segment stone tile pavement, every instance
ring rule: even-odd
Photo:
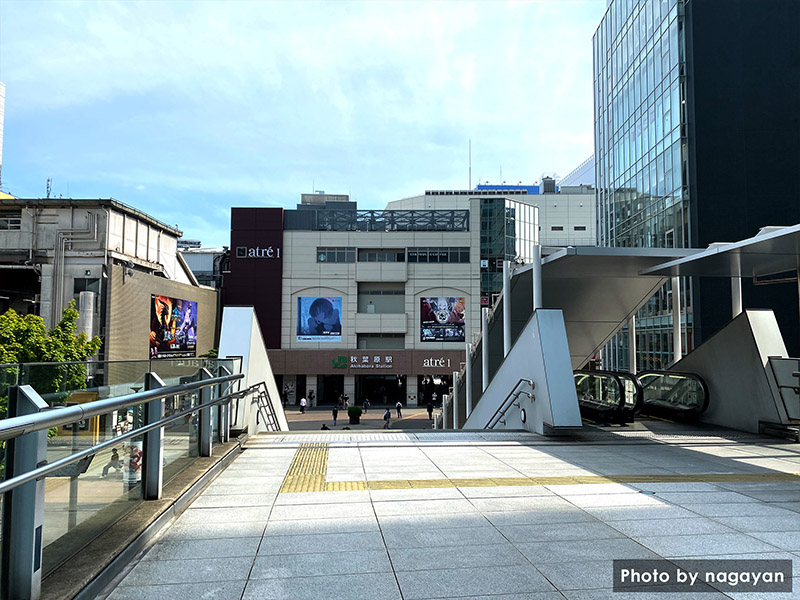
[[[675,436],[628,439],[551,440],[530,434],[478,432],[359,433],[259,436],[171,525],[106,596],[111,600],[153,599],[288,600],[421,600],[426,599],[525,600],[646,600],[648,594],[612,593],[612,560],[627,558],[768,558],[793,560],[794,593],[657,593],[656,600],[699,598],[770,599],[797,598],[800,580],[800,446],[773,439]]]

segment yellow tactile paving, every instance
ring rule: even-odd
[[[308,443],[302,444],[295,454],[281,488],[280,493],[292,493],[325,491],[326,487],[325,477],[326,479],[328,447],[328,443]]]
[[[328,443],[301,444],[292,461],[280,491],[284,493],[412,489],[463,487],[535,486],[554,485],[568,485],[648,483],[715,482],[763,482],[800,481],[800,473],[732,473],[676,474],[590,475],[535,477],[492,478],[451,478],[408,480],[340,481],[326,482]]]

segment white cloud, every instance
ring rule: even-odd
[[[591,36],[605,9],[605,0],[578,2],[192,2],[6,2],[0,3],[0,77],[7,85],[4,177],[22,180],[15,168],[38,169],[37,179],[51,175],[83,184],[92,191],[117,187],[162,197],[210,190],[229,196],[232,204],[262,201],[293,205],[314,179],[329,191],[351,191],[365,202],[411,195],[430,187],[467,186],[467,139],[473,141],[473,181],[499,178],[500,164],[506,181],[531,181],[544,171],[568,172],[592,152]],[[46,166],[42,156],[54,156]]]

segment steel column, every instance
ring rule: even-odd
[[[489,339],[488,324],[489,320],[488,316],[489,312],[489,308],[482,308],[482,325],[481,329],[482,335],[481,341],[482,355],[481,361],[482,371],[482,391],[486,390],[489,384]]]
[[[636,357],[637,353],[636,342],[636,317],[634,314],[629,321],[628,335],[629,355],[629,370],[634,376],[637,372]]]
[[[219,409],[218,414],[219,418],[218,429],[218,439],[219,443],[227,443],[230,439],[230,420],[231,402],[229,401],[219,405]],[[231,371],[223,365],[219,365],[218,370],[218,376],[226,375],[230,375]],[[217,397],[221,397],[225,392],[222,386],[228,385],[232,388],[232,384],[219,384],[217,387]]]
[[[21,485],[5,494],[3,509],[2,564],[2,581],[0,586],[7,597],[16,600],[38,600],[41,592],[43,527],[45,482],[44,478]],[[46,463],[47,441],[47,430],[24,434],[6,441],[6,479],[26,473]],[[28,385],[10,387],[8,402],[8,418],[36,414],[49,408],[46,402]]]
[[[508,356],[511,348],[511,282],[509,260],[503,260],[503,331],[504,353],[504,357]]]
[[[144,434],[143,449],[142,479],[143,485],[143,500],[161,500],[163,485],[164,435],[164,428],[160,427]],[[165,417],[165,398],[156,398],[144,404],[144,416],[145,426],[158,422]],[[155,372],[148,372],[145,376],[145,390],[152,390],[167,386]]]
[[[458,386],[458,372],[453,372],[453,392],[452,396],[453,402],[453,413],[454,421],[453,428],[458,430],[459,426],[458,421],[459,411],[458,406],[459,398],[457,384]]]
[[[472,354],[471,349],[472,345],[468,342],[466,345],[465,382],[466,397],[465,400],[466,409],[467,413],[471,413],[473,407],[472,378]]]
[[[536,244],[533,248],[532,273],[533,301],[533,311],[543,307],[542,292],[542,264],[541,245]]]
[[[743,309],[742,296],[742,287],[741,278],[737,277],[731,277],[730,281],[731,283],[732,305],[732,319],[742,313]]]
[[[199,412],[199,417],[198,421],[199,425],[198,432],[199,456],[203,457],[207,457],[211,456],[213,445],[212,439],[211,406],[204,406]],[[200,390],[200,405],[202,406],[207,404],[212,400],[213,386],[204,388]],[[214,378],[208,369],[203,368],[199,371],[201,380]]]
[[[672,307],[673,329],[673,364],[681,359],[682,355],[681,332],[681,304],[680,277],[672,277]]]

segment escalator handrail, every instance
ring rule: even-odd
[[[630,381],[633,385],[635,392],[635,398],[633,412],[634,414],[638,414],[644,406],[644,392],[643,387],[636,374],[626,371],[602,371],[608,373],[612,373],[621,378]],[[582,371],[588,373],[589,371]]]
[[[707,385],[703,378],[697,374],[687,372],[663,370],[647,370],[637,373],[637,379],[647,375],[662,376],[676,376],[694,380],[700,385],[703,393],[703,400],[701,408],[687,409],[696,414],[701,414],[707,410],[709,403],[709,390]]]
[[[619,372],[595,370],[575,370],[573,373],[573,377],[576,375],[592,375],[609,377],[616,381],[620,394],[620,399],[616,410],[622,413],[625,409],[625,388],[618,373]],[[581,401],[579,398],[579,404]]]

